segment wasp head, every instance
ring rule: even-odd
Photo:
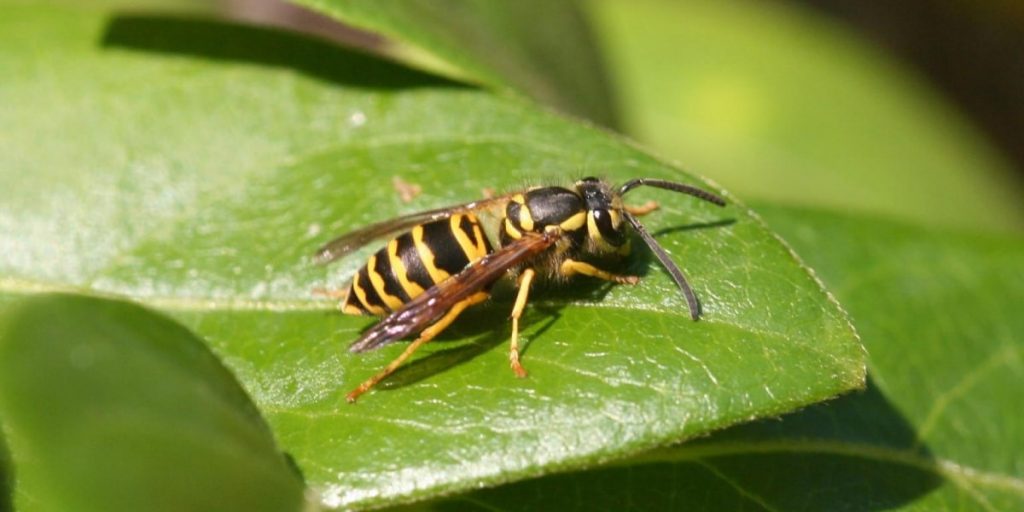
[[[575,183],[577,191],[583,199],[587,217],[586,221],[587,237],[595,252],[606,252],[619,250],[627,244],[628,238],[623,220],[623,205],[620,194],[615,191],[607,182],[594,177],[587,177]]]

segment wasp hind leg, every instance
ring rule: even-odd
[[[622,284],[635,284],[640,281],[638,276],[613,274],[595,267],[587,263],[570,259],[565,259],[560,267],[560,273],[566,277],[578,274],[581,274],[606,280]]]
[[[509,359],[510,365],[517,377],[522,378],[526,377],[527,373],[520,361],[520,356],[518,340],[519,328],[519,320],[526,305],[528,299],[529,291],[536,273],[533,268],[527,268],[520,276],[518,282],[519,289],[511,316],[512,322],[512,332],[510,346]]]
[[[341,289],[313,288],[312,295],[318,297],[325,297],[332,300],[339,300],[338,308],[342,313],[350,315],[363,315],[368,313],[368,312],[350,303],[349,300],[352,290],[351,286]]]
[[[329,299],[344,301],[348,298],[350,291],[350,287],[340,289],[314,288],[311,292],[311,294],[316,297],[325,297]]]
[[[457,303],[439,320],[422,331],[418,337],[397,358],[392,361],[382,370],[362,383],[355,389],[346,395],[346,400],[350,403],[354,403],[359,397],[393,372],[419,348],[430,341],[446,328],[468,307],[480,303],[488,298],[489,294],[485,292],[479,292]]]

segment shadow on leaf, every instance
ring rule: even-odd
[[[374,56],[346,49],[329,42],[290,32],[222,21],[158,15],[118,14],[111,19],[102,41],[104,47],[178,55],[186,55],[220,61],[231,61],[291,69],[312,77],[342,85],[376,89],[393,89],[430,86],[468,87],[462,84],[395,64]]]
[[[671,234],[697,230],[718,228],[730,226],[736,223],[736,218],[728,218],[707,222],[681,225],[664,228],[651,233],[656,238]]]
[[[379,385],[382,390],[398,389],[424,380],[434,375],[467,363],[499,346],[505,346],[510,342],[511,330],[508,314],[512,309],[511,296],[502,292],[495,304],[465,312],[452,327],[440,334],[432,344],[441,344],[476,336],[472,341],[450,348],[439,350],[405,364]],[[523,364],[529,369],[528,351],[532,341],[540,337],[558,321],[561,309],[571,302],[559,301],[529,306],[520,321],[522,332],[520,352],[523,358]],[[573,296],[578,300],[600,300],[610,288],[609,284],[589,279],[580,279],[578,285],[571,288],[572,295],[560,295],[564,299]],[[530,295],[535,298],[544,293],[551,284],[537,287]],[[507,357],[507,353],[502,352],[501,357]]]

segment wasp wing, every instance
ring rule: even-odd
[[[510,269],[542,252],[562,237],[558,230],[542,234],[526,233],[523,237],[471,264],[459,273],[434,286],[399,308],[365,333],[349,347],[351,352],[363,352],[373,350],[423,330],[438,320],[457,303],[469,297],[500,278]]]
[[[503,205],[513,194],[509,194],[492,198],[409,214],[370,225],[345,234],[329,242],[318,249],[314,255],[314,262],[321,264],[329,263],[344,256],[374,240],[405,231],[419,224],[450,217],[454,214],[481,210]]]

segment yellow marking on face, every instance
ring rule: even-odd
[[[371,313],[377,315],[383,315],[386,311],[379,306],[370,303],[367,299],[366,292],[359,283],[359,274],[356,274],[352,284],[352,289],[356,294],[356,296],[366,309]]]
[[[529,209],[525,204],[519,210],[519,225],[526,231],[531,233],[534,229],[534,221],[532,217],[531,213]]]
[[[384,277],[379,274],[375,271],[377,257],[373,254],[370,258],[367,264],[367,274],[374,289],[384,302],[391,310],[395,310],[402,306],[403,302],[400,298],[389,294],[385,290]]]
[[[393,274],[397,277],[399,282],[403,289],[410,298],[414,298],[426,291],[420,285],[412,281],[408,278],[407,269],[398,254],[398,238],[392,240],[388,243],[387,252]]]
[[[506,218],[504,222],[504,230],[508,236],[514,239],[519,239],[522,237],[522,233],[517,230],[512,224],[510,220]]]
[[[587,213],[580,211],[558,225],[564,231],[569,232],[577,230],[587,222]]]
[[[592,239],[596,241],[602,239],[601,233],[596,224],[596,220],[592,211],[587,213],[587,217],[586,222],[587,224],[588,236]]]
[[[438,268],[435,264],[435,256],[427,244],[423,241],[424,233],[423,226],[419,225],[414,227],[412,232],[414,244],[423,264],[434,283],[439,283],[451,276],[444,270]]]
[[[612,209],[608,211],[610,217],[611,225],[613,229],[618,229],[621,222],[621,218],[617,210]]]
[[[611,247],[603,237],[596,223],[596,220],[592,211],[587,214],[586,222],[589,238],[594,241],[599,248],[603,250],[609,250]]]

